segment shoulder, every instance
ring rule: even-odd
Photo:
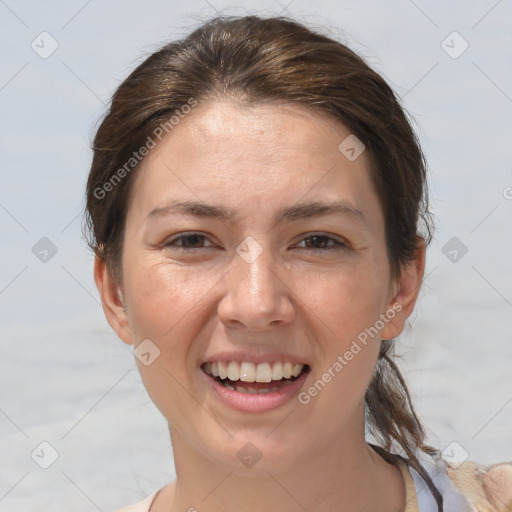
[[[512,462],[505,462],[486,466],[481,464],[467,461],[456,468],[447,466],[446,473],[455,486],[470,502],[478,512],[512,512]]]
[[[456,466],[451,465],[442,458],[440,452],[429,454],[420,451],[415,454],[423,469],[442,498],[444,512],[512,512],[512,462],[505,462],[489,465],[468,461]],[[413,467],[410,460],[395,455],[400,465],[406,481],[406,502],[417,502],[405,511],[424,512],[438,511],[438,507],[428,484]],[[407,482],[407,472],[412,478],[413,484]]]
[[[158,492],[158,491],[140,501],[134,504],[116,510],[115,512],[148,512]]]

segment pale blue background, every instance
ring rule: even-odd
[[[141,385],[130,348],[117,340],[104,319],[92,277],[92,258],[81,239],[80,222],[85,182],[91,157],[89,140],[113,90],[138,62],[166,41],[185,35],[197,22],[221,10],[226,14],[289,14],[347,42],[387,78],[419,125],[419,132],[431,169],[433,207],[439,224],[436,239],[429,251],[428,276],[418,307],[401,342],[402,362],[420,415],[429,429],[429,442],[442,449],[456,440],[474,461],[493,462],[512,459],[512,201],[504,196],[512,185],[511,145],[512,135],[512,4],[511,0],[437,1],[334,1],[240,2],[237,9],[220,0],[158,1],[0,1],[0,6],[0,89],[1,153],[0,224],[3,251],[0,269],[1,342],[0,383],[0,511],[108,510],[140,499],[174,478],[167,427]],[[48,441],[60,455],[54,464],[44,471],[29,456],[42,441]],[[49,32],[60,46],[48,59],[39,58],[30,44],[43,30]],[[455,30],[470,44],[468,50],[455,60],[442,51],[441,42]],[[41,237],[49,237],[59,251],[47,263],[40,262],[30,250]],[[454,235],[468,247],[468,253],[457,263],[450,262],[441,249]]]

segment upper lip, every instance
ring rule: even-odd
[[[226,352],[222,352],[210,355],[200,363],[202,364],[209,362],[228,362],[232,361],[241,362],[251,362],[255,364],[269,362],[267,363],[284,362],[290,362],[294,364],[302,364],[307,365],[308,363],[305,358],[291,354],[282,352],[268,352],[270,351],[256,353],[249,351],[230,351]]]

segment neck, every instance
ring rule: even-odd
[[[258,464],[244,472],[226,468],[194,449],[175,431],[171,430],[177,479],[176,483],[169,490],[165,509],[173,511],[217,512],[221,510],[236,510],[242,512],[306,511],[325,512],[335,510],[394,512],[402,510],[405,500],[405,488],[400,472],[397,468],[387,463],[365,442],[364,437],[356,439],[338,439],[324,444],[320,450],[315,450],[315,456],[296,460],[287,470],[274,471],[270,468],[258,468]]]

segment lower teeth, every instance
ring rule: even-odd
[[[233,385],[228,382],[228,379],[218,381],[225,387],[230,390],[244,393],[253,394],[264,394],[272,392],[279,391],[283,387],[290,383],[296,379],[287,379],[285,385],[279,387],[261,388],[257,389],[248,387],[248,388],[241,386],[237,384]]]

